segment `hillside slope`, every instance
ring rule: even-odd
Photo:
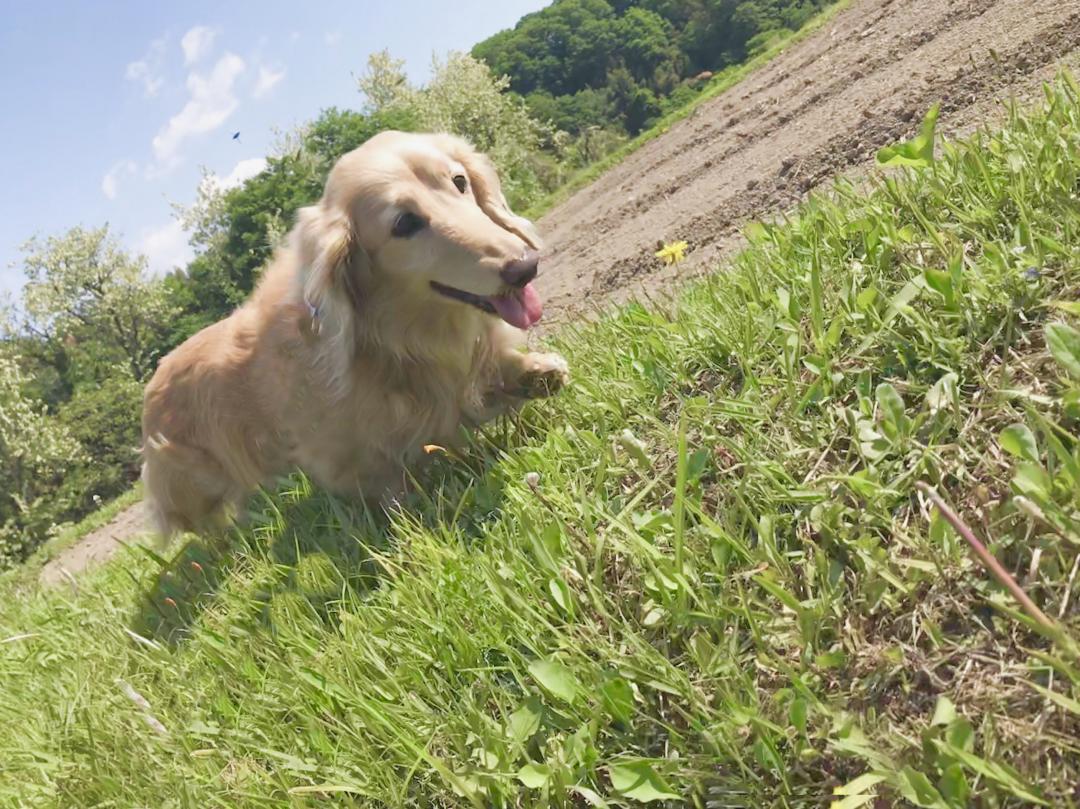
[[[1020,0],[860,0],[838,15],[834,20],[680,122],[546,215],[539,223],[548,247],[539,283],[546,304],[545,331],[605,304],[671,288],[674,279],[708,271],[739,242],[737,228],[748,220],[767,217],[792,206],[809,191],[841,171],[866,169],[878,148],[913,133],[928,106],[942,100],[941,130],[956,132],[992,116],[995,100],[1012,95],[1029,96],[1064,63],[1074,64],[1080,48],[1080,0],[1034,4]],[[114,555],[123,541],[140,533],[140,512],[137,506],[47,563],[41,580],[50,585]],[[657,240],[688,240],[687,260],[668,270],[654,256]]]
[[[577,377],[563,393],[495,426],[460,453],[437,455],[423,492],[389,520],[317,491],[301,480],[256,503],[250,529],[221,544],[192,540],[163,556],[132,550],[66,589],[0,582],[0,806],[465,807],[691,806],[696,807],[1058,807],[1080,809],[1080,597],[1080,320],[1080,210],[1080,84],[1065,75],[1038,106],[1009,114],[1002,130],[946,148],[931,166],[853,185],[803,205],[789,223],[751,229],[752,245],[668,309],[630,306],[559,340]],[[937,490],[988,545],[998,563],[992,578],[924,496]]]

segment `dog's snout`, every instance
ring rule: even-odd
[[[539,253],[534,250],[527,250],[521,258],[508,262],[500,272],[501,279],[508,285],[519,288],[524,287],[538,275]]]

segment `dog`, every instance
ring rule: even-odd
[[[298,211],[296,223],[269,263],[249,299],[226,319],[204,328],[163,358],[144,391],[142,479],[149,515],[163,539],[181,531],[201,532],[227,524],[255,489],[298,467],[328,491],[382,503],[403,493],[411,467],[423,458],[425,445],[451,445],[466,431],[532,399],[552,395],[569,382],[567,362],[557,354],[524,351],[525,331],[540,321],[543,305],[532,283],[538,274],[540,239],[532,223],[510,211],[491,161],[457,136],[385,131],[340,158],[330,172],[320,201]]]

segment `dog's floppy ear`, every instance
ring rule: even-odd
[[[332,387],[340,391],[346,383],[355,348],[357,307],[362,293],[361,286],[368,270],[366,253],[356,244],[349,218],[344,213],[332,210],[324,202],[300,209],[296,228],[297,246],[302,264],[301,280],[303,301],[311,311],[313,326],[319,340],[319,361]]]
[[[542,241],[533,223],[526,219],[513,213],[503,194],[496,169],[488,157],[475,150],[470,144],[459,138],[448,136],[451,155],[463,165],[469,178],[469,183],[479,206],[489,218],[505,229],[516,234],[537,251],[542,247]]]

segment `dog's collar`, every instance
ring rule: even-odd
[[[319,319],[319,307],[312,304],[305,296],[303,302],[308,311],[309,317],[310,329],[313,334],[319,334],[321,331],[321,322]]]

